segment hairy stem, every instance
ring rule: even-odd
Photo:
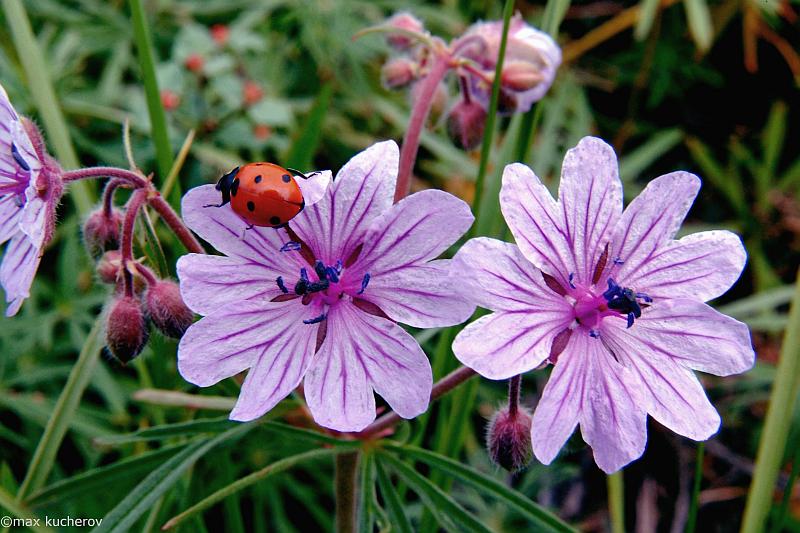
[[[190,253],[205,253],[202,246],[171,207],[157,191],[153,191],[148,200],[149,204],[162,218]]]
[[[116,178],[109,181],[106,185],[103,191],[102,202],[103,208],[103,212],[106,217],[110,217],[112,213],[114,205],[114,195],[117,188],[126,186],[129,183],[123,179]]]
[[[91,167],[68,171],[62,174],[63,181],[67,183],[85,179],[102,178],[109,177],[122,179],[128,182],[135,188],[142,188],[148,186],[150,182],[144,176],[132,171],[115,167],[102,167]]]
[[[128,266],[133,259],[133,237],[135,221],[140,209],[145,202],[147,193],[144,189],[139,189],[133,193],[127,205],[122,228],[121,253],[121,257],[123,268],[123,279],[125,292],[126,296],[133,296],[133,289],[132,276]]]
[[[521,387],[521,375],[516,375],[509,380],[508,407],[510,416],[516,416],[519,404]]]
[[[359,451],[338,454],[335,459],[335,489],[336,511],[336,533],[355,533],[357,529],[358,489],[357,474],[360,455]]]
[[[430,400],[433,401],[446,394],[472,377],[476,375],[476,372],[470,368],[461,366],[450,373],[433,385]],[[362,439],[368,439],[391,427],[403,419],[397,413],[392,412],[384,415],[369,426],[356,435]]]
[[[410,188],[411,175],[418,151],[421,134],[431,108],[436,90],[451,66],[451,58],[448,52],[440,52],[434,60],[431,69],[425,78],[419,82],[418,91],[415,98],[408,127],[405,134],[400,152],[399,171],[394,200],[396,202],[408,195]]]

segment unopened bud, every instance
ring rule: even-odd
[[[105,252],[97,263],[96,270],[98,276],[103,283],[110,284],[115,284],[118,279],[121,267],[121,252],[118,250],[110,250]]]
[[[535,65],[529,62],[517,61],[513,61],[503,68],[501,79],[502,84],[504,87],[514,91],[526,91],[532,89],[544,81],[544,77],[540,69]]]
[[[242,91],[243,100],[246,105],[252,105],[260,101],[264,97],[264,92],[260,85],[254,81],[248,80],[243,84]]]
[[[226,44],[229,38],[230,32],[229,28],[223,24],[214,24],[210,29],[210,33],[212,38],[216,44],[222,46]]]
[[[88,251],[92,257],[98,257],[108,250],[119,248],[121,227],[123,218],[122,213],[116,209],[112,209],[110,213],[106,213],[104,209],[99,209],[90,214],[83,226],[83,231],[84,241]]]
[[[457,145],[466,150],[473,150],[479,146],[483,138],[487,115],[486,111],[478,102],[462,100],[453,107],[447,119],[447,129],[451,138]]]
[[[145,305],[147,314],[151,321],[161,332],[170,337],[181,338],[194,320],[194,313],[187,307],[182,299],[178,285],[172,281],[160,280],[149,286],[145,295]]]
[[[410,59],[401,57],[392,60],[383,65],[381,74],[383,85],[388,89],[396,89],[406,86],[414,80],[417,76],[417,64]]]
[[[203,69],[205,62],[203,56],[197,53],[191,53],[185,60],[184,64],[187,69],[191,71],[196,73],[200,73]]]
[[[489,456],[494,463],[511,472],[516,472],[526,467],[532,458],[531,432],[531,417],[529,412],[519,406],[513,414],[506,408],[497,412],[490,422],[487,434],[487,444]]]
[[[411,14],[407,12],[401,12],[395,14],[387,20],[386,24],[392,27],[411,32],[422,34],[424,31],[424,27],[421,21]],[[399,50],[405,50],[411,47],[414,43],[414,39],[407,35],[400,33],[395,34],[388,34],[387,39],[388,43],[393,47]]]
[[[160,92],[160,96],[162,105],[166,111],[172,111],[178,108],[180,104],[180,96],[174,92],[167,89],[165,89]]]
[[[123,363],[128,363],[142,352],[147,342],[149,335],[146,319],[140,303],[135,297],[123,296],[112,302],[106,323],[106,340],[107,348],[113,356]]]

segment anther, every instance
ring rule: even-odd
[[[11,144],[12,155],[14,159],[20,167],[26,171],[30,171],[30,167],[25,160],[20,154],[16,145],[13,141]]]
[[[358,295],[363,294],[367,287],[369,283],[370,279],[370,275],[369,273],[365,273],[362,279],[361,286],[360,290],[357,293]]]
[[[314,269],[320,281],[327,280],[327,270],[323,262],[319,260],[317,260],[314,265]]]
[[[280,249],[281,252],[296,251],[300,250],[302,246],[301,243],[293,241],[289,241],[284,244]]]
[[[598,330],[593,329],[589,331],[589,336],[593,338],[600,338],[600,331]]]
[[[308,325],[320,323],[326,319],[326,314],[324,313],[320,315],[311,319],[305,319],[304,318],[303,323]]]
[[[598,282],[605,268],[607,262],[609,247],[607,243],[596,265],[593,276],[592,283],[595,284]]]
[[[276,280],[277,285],[280,290],[285,294],[289,292],[284,283],[283,279],[280,275]]]
[[[570,272],[568,281],[571,288],[573,289],[577,288],[576,287],[573,282],[574,278],[574,273],[571,273]]]

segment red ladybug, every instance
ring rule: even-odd
[[[238,167],[221,177],[215,188],[222,193],[222,204],[211,204],[218,208],[230,202],[233,211],[251,226],[271,227],[275,228],[283,226],[303,210],[305,203],[302,192],[291,173],[307,178],[303,174],[271,163],[259,162]]]

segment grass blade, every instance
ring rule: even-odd
[[[127,434],[96,438],[93,443],[99,446],[114,446],[136,442],[165,440],[170,438],[192,436],[200,434],[216,434],[230,429],[238,424],[229,420],[226,416],[212,419],[201,419],[178,423],[155,426]]]
[[[399,533],[413,533],[414,531],[405,513],[405,509],[401,499],[390,479],[388,475],[379,461],[375,461],[376,470],[379,487],[384,500],[388,508],[389,516],[391,520],[392,527],[397,529]]]
[[[300,133],[293,141],[285,158],[285,164],[289,167],[305,171],[311,169],[313,162],[313,157],[317,150],[322,136],[322,126],[332,99],[333,87],[332,83],[326,83],[321,89],[315,101]]]
[[[713,36],[713,28],[709,8],[706,0],[684,0],[684,4],[690,33],[698,48],[703,53],[707,52],[711,47]]]

